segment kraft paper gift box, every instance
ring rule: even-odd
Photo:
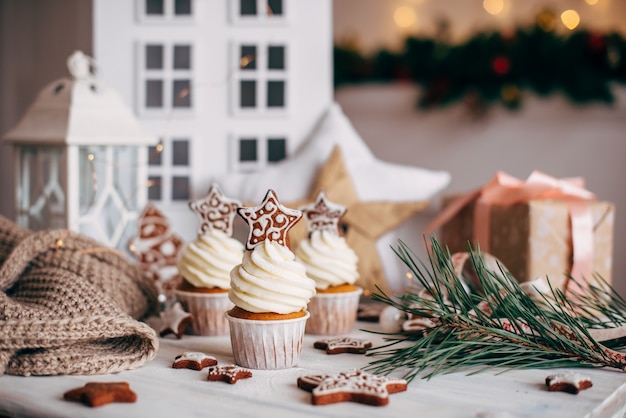
[[[575,277],[591,280],[597,274],[610,283],[612,267],[614,208],[612,203],[595,200],[595,195],[583,193],[580,199],[572,198],[568,191],[559,199],[559,193],[554,193],[555,182],[564,182],[546,176],[550,181],[550,189],[540,189],[529,193],[520,192],[529,181],[545,175],[534,172],[526,182],[513,181],[514,194],[523,195],[521,199],[508,197],[497,203],[487,203],[488,211],[480,233],[476,229],[476,206],[485,203],[480,201],[489,185],[463,196],[446,200],[452,206],[457,205],[449,219],[441,220],[440,242],[449,248],[451,253],[467,251],[469,241],[474,246],[479,245],[482,252],[487,252],[498,258],[519,282],[530,281],[538,277],[549,278],[552,285],[565,290],[568,282],[567,277],[570,273]],[[577,245],[584,249],[575,251],[572,236],[572,201],[583,209],[588,220],[582,229],[588,229],[579,235]],[[574,251],[587,252],[587,266],[581,270],[573,271]]]

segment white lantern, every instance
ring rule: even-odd
[[[144,131],[118,93],[93,77],[93,60],[78,50],[68,58],[68,67],[72,78],[53,81],[42,90],[16,127],[2,138],[14,145],[15,166],[16,216],[19,224],[34,230],[49,228],[67,228],[87,235],[110,247],[122,249],[126,247],[129,238],[135,234],[136,218],[147,202],[147,145],[156,145],[157,139]]]

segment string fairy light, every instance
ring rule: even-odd
[[[579,25],[580,21],[580,17],[578,13],[572,9],[563,11],[561,15],[561,20],[563,24],[566,28],[570,30],[574,30]]]

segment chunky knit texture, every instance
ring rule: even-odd
[[[139,367],[155,357],[158,347],[158,337],[150,327],[137,319],[154,312],[157,302],[157,292],[153,282],[143,275],[137,266],[126,259],[123,255],[81,235],[64,230],[28,231],[0,216],[0,356],[0,374],[28,375],[91,374],[112,373]]]

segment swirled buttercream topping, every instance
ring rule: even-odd
[[[315,294],[315,282],[307,277],[305,267],[295,259],[295,255],[289,248],[279,244],[275,241],[265,240],[251,250],[245,252],[241,264],[236,266],[231,272],[231,288],[229,292],[229,298],[237,306],[247,311],[255,313],[271,312],[282,314],[297,312],[305,308],[310,300]]]
[[[240,262],[244,248],[243,244],[220,230],[214,229],[206,232],[187,244],[182,250],[177,265],[179,271],[186,281],[196,287],[212,288],[216,287],[226,289],[230,288],[230,270]]]
[[[359,277],[357,267],[358,257],[354,251],[348,246],[344,238],[331,231],[325,230],[318,230],[312,232],[309,238],[301,241],[296,251],[296,256],[306,267],[307,275],[315,281],[317,289],[326,289],[331,286],[337,286],[345,284],[354,284]]]

